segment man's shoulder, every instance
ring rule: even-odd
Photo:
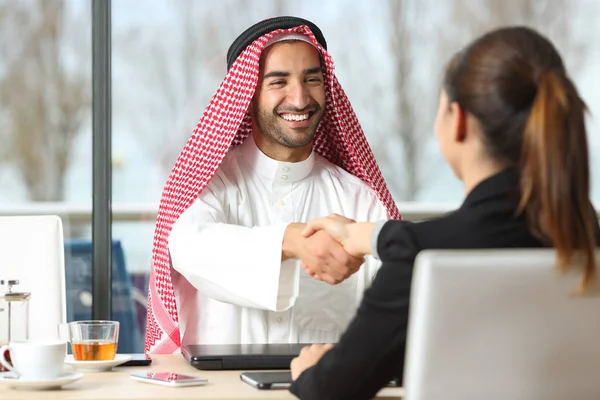
[[[359,191],[365,191],[375,193],[372,187],[367,183],[358,177],[352,174],[320,155],[316,154],[316,165],[319,169],[319,173],[327,175],[347,187],[348,185]]]
[[[240,158],[240,154],[241,150],[239,145],[226,153],[218,167],[215,172],[215,177],[219,177],[225,179],[232,179],[240,168],[239,166]]]
[[[241,150],[241,144],[236,147],[228,150],[223,159],[219,167],[219,169],[226,167],[232,163],[236,163],[239,159]]]
[[[240,170],[239,163],[239,146],[228,151],[213,174],[208,181],[205,190],[209,192],[219,193],[223,193],[229,190],[231,190],[237,187],[238,176],[236,172]]]

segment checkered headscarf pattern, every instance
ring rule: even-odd
[[[216,172],[228,150],[237,146],[252,132],[251,118],[247,111],[257,85],[260,55],[266,42],[276,34],[284,32],[297,32],[307,35],[321,53],[326,67],[325,76],[326,98],[325,113],[316,133],[314,147],[316,152],[367,182],[372,186],[387,209],[390,218],[400,219],[400,215],[393,201],[349,101],[333,73],[334,65],[330,55],[321,47],[308,27],[303,25],[295,28],[275,30],[257,39],[243,51],[231,67],[209,104],[177,160],[165,185],[160,203],[154,237],[148,299],[145,353],[172,353],[180,349],[180,336],[175,298],[171,278],[171,268],[167,245],[171,228],[180,215],[191,205]]]

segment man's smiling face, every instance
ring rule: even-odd
[[[319,54],[316,48],[304,41],[278,42],[263,51],[260,67],[258,83],[252,106],[253,118],[258,129],[262,135],[271,146],[276,145],[288,148],[312,148],[312,143],[319,123],[324,114],[325,106],[325,95],[324,78]]]

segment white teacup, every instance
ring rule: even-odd
[[[11,342],[7,345],[0,348],[0,362],[4,367],[17,374],[19,379],[34,380],[48,380],[58,378],[62,372],[67,349],[66,341],[51,340],[46,341],[17,341]],[[7,361],[4,357],[5,350],[9,350],[12,366]]]

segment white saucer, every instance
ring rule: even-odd
[[[58,389],[63,386],[83,378],[83,374],[79,373],[72,373],[64,372],[59,377],[54,379],[38,380],[22,379],[16,378],[16,375],[12,372],[2,372],[0,375],[0,385],[6,385],[15,389],[30,390],[39,390]]]
[[[131,355],[121,355],[117,354],[113,360],[93,361],[82,361],[74,360],[73,355],[68,355],[65,359],[65,363],[73,367],[76,371],[81,372],[99,372],[110,371],[114,367],[131,360]]]

